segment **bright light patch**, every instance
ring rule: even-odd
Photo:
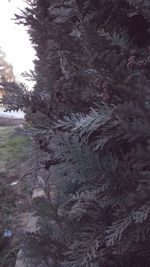
[[[35,55],[34,50],[31,45],[28,34],[27,35],[26,28],[22,25],[19,26],[15,24],[15,22],[11,19],[14,18],[14,14],[20,12],[19,9],[23,9],[25,5],[25,1],[21,0],[0,0],[0,45],[5,52],[7,56],[7,60],[12,64],[14,69],[14,73],[16,76],[18,80],[24,81],[25,80],[21,77],[21,73],[33,69],[33,62]]]

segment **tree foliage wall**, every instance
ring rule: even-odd
[[[40,216],[39,229],[36,233],[29,234],[25,237],[24,250],[24,260],[37,266],[96,267],[117,267],[134,266],[149,267],[150,223],[150,179],[150,148],[149,144],[150,136],[150,40],[150,2],[146,0],[104,0],[70,0],[66,1],[60,0],[30,0],[27,7],[20,16],[16,15],[17,23],[22,23],[27,27],[37,55],[34,77],[36,84],[32,93],[28,93],[22,86],[9,85],[7,99],[10,108],[25,107],[27,120],[32,126],[31,131],[38,149],[38,160],[39,166],[45,168],[47,172],[45,189],[46,197],[41,200],[37,200],[35,204],[37,212]],[[10,100],[9,94],[15,94],[16,90],[20,96],[15,98],[15,106]],[[54,186],[51,193],[50,189],[50,182]]]

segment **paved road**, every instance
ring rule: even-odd
[[[2,107],[0,107],[0,117],[14,118],[18,119],[16,118],[21,119],[25,118],[24,117],[24,112],[20,111],[16,112],[15,111],[7,112],[3,111],[6,109]]]

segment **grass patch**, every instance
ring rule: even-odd
[[[32,162],[32,151],[31,140],[27,137],[21,136],[15,133],[15,127],[10,127],[0,127],[0,267],[14,267],[17,253],[19,248],[18,232],[20,225],[20,216],[23,211],[23,213],[28,209],[27,192],[26,183],[23,178],[24,174],[28,172],[30,168],[30,162]],[[12,233],[12,238],[4,238],[4,229],[11,229]],[[19,182],[15,187],[11,186],[12,179],[17,179]],[[25,187],[25,192],[23,191]]]
[[[4,164],[6,169],[15,168],[15,167],[23,162],[28,159],[29,155],[28,156],[28,152],[31,146],[31,142],[29,138],[28,137],[20,136],[15,134],[15,128],[13,127],[0,127],[0,151],[1,159],[0,157],[1,164]]]
[[[14,266],[17,253],[18,249],[17,247],[17,243],[13,243],[13,238],[15,235],[17,228],[16,221],[17,203],[19,199],[19,195],[10,186],[7,182],[7,177],[3,176],[0,173],[0,266],[3,267],[12,267]],[[4,237],[4,230],[7,229],[11,229],[12,233],[12,237],[8,238]]]

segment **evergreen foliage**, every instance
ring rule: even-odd
[[[27,102],[22,100],[27,113],[27,120],[33,125],[32,134],[39,149],[38,164],[48,170],[48,178],[45,183],[46,196],[37,203],[37,211],[40,216],[39,227],[36,233],[29,234],[25,238],[23,257],[27,263],[31,262],[33,266],[70,267],[148,267],[150,263],[150,185],[149,181],[150,169],[150,148],[149,144],[150,132],[150,55],[150,1],[125,0],[121,1],[117,0],[69,0],[65,1],[61,0],[29,0],[29,5],[21,16],[16,16],[18,22],[28,26],[28,30],[37,53],[37,58],[35,62],[35,75],[36,85]],[[54,194],[50,199],[48,190],[50,181],[55,187]]]

